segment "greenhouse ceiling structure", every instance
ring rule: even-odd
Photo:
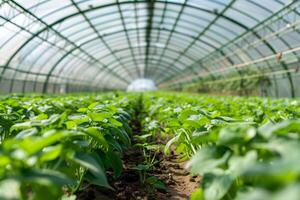
[[[300,96],[300,79],[299,75],[300,63],[300,1],[296,0],[135,0],[0,0],[0,93],[19,92],[47,92],[52,93],[86,91],[95,91],[119,89],[125,90],[132,82],[141,79],[151,79],[159,89],[179,89],[185,86],[200,83],[205,83],[213,84],[221,82],[229,84],[231,80],[238,80],[242,83],[254,77],[269,77],[270,83],[265,88],[270,96],[282,96],[291,97]]]

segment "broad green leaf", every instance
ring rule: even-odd
[[[20,130],[28,129],[32,127],[32,125],[30,121],[25,121],[27,122],[17,123],[12,126],[11,126],[10,130],[11,132],[17,130],[17,131]]]
[[[100,103],[97,102],[95,102],[91,104],[88,106],[88,109],[92,109],[98,105]]]
[[[99,129],[100,128],[94,127],[90,127],[88,128],[87,128],[85,132],[90,136],[94,138],[104,150],[106,150],[110,147],[109,146],[103,134]]]
[[[56,122],[60,119],[61,115],[57,114],[55,114],[51,115],[48,119],[38,120],[32,120],[31,122],[31,126],[50,126],[48,125],[52,124]]]
[[[240,191],[238,192],[236,197],[235,200],[272,200],[272,198],[269,192],[268,191],[261,188],[249,188],[248,190]],[[286,199],[280,199],[283,200],[288,200]]]
[[[93,120],[91,121],[99,122],[103,122],[104,119],[107,119],[112,117],[113,115],[112,113],[108,112],[104,112],[98,113],[94,112],[90,112],[89,114],[88,112],[88,116]]]
[[[114,177],[117,178],[121,175],[123,166],[122,165],[122,161],[120,157],[117,153],[110,151],[106,153],[106,159],[109,163],[111,167],[112,168],[114,173]]]
[[[49,185],[31,184],[31,188],[30,186],[31,192],[33,194],[29,195],[31,200],[42,200],[40,199],[47,200],[60,199],[63,194],[63,192],[61,186],[55,185],[57,184]],[[45,195],[46,194],[48,195]]]
[[[38,115],[31,119],[34,120],[43,120],[48,119],[48,115],[43,113],[39,115]]]
[[[109,122],[114,125],[114,126],[119,127],[123,126],[123,124],[117,120],[113,118],[109,118]]]
[[[55,145],[57,146],[53,146],[47,147],[42,150],[42,154],[39,157],[40,162],[42,163],[44,162],[53,160],[59,157],[61,154],[63,150],[63,145]]]
[[[262,136],[266,138],[270,138],[272,134],[274,134],[282,136],[287,135],[290,133],[295,133],[300,134],[300,120],[287,120],[274,125],[270,122],[266,124],[259,128],[259,132]]]
[[[128,135],[124,129],[122,128],[118,128],[113,127],[109,128],[110,135],[111,133],[114,137],[115,138],[121,141],[123,141],[121,142],[127,146],[129,146],[131,143],[131,141]]]
[[[219,119],[227,122],[235,122],[240,121],[240,120],[229,117],[223,116],[219,116],[215,117],[215,119]]]
[[[88,109],[89,108],[80,108],[76,111],[80,113],[85,113]]]
[[[112,135],[108,134],[106,135],[105,136],[106,141],[110,144],[111,147],[113,147],[112,150],[117,150],[118,152],[122,152],[123,150],[123,148],[118,141],[115,140]]]
[[[273,193],[265,189],[261,188],[252,188],[245,191],[239,191],[237,195],[236,200],[299,200],[300,192],[300,183],[296,184],[289,185],[283,188],[280,188],[279,191],[273,191]]]
[[[182,111],[178,117],[180,121],[181,119],[182,121],[187,119],[188,118],[192,115],[196,115],[199,114],[196,110],[192,110],[189,109]]]
[[[221,174],[223,173],[215,175],[210,174],[206,174],[203,179],[204,194],[205,200],[218,200],[223,198],[230,188],[234,180],[232,176],[229,174]]]
[[[17,139],[24,139],[24,138],[33,136],[37,134],[38,132],[37,128],[29,128],[31,129],[27,129],[20,132],[14,137]]]
[[[66,122],[65,122],[67,130],[68,129],[72,129],[76,127],[77,125],[75,121],[68,121]]]
[[[47,169],[33,169],[23,172],[22,177],[21,179],[26,182],[29,183],[33,183],[41,185],[49,186],[58,185],[56,186],[61,186],[65,185],[74,184],[74,181],[69,178],[64,174],[58,171]]]
[[[96,176],[93,174],[89,172],[87,172],[84,177],[86,181],[92,184],[108,188],[109,189],[113,190],[115,189],[111,187],[108,183],[104,183],[102,179],[100,179]]]
[[[68,118],[69,120],[74,122],[78,125],[88,122],[89,122],[89,119],[87,115],[85,115],[79,114],[81,115],[75,114],[77,115],[72,115],[68,116]]]
[[[223,145],[228,145],[235,144],[239,145],[242,143],[248,142],[250,140],[256,136],[256,132],[255,128],[251,127],[243,126],[231,126],[221,129],[220,133],[219,134],[219,139],[217,143]]]
[[[19,147],[26,151],[29,155],[33,154],[41,150],[46,147],[58,142],[61,142],[63,138],[72,137],[77,136],[74,133],[65,131],[58,131],[52,130],[45,133],[44,133],[43,137],[28,137],[23,140],[19,143]]]
[[[225,151],[223,155],[223,150],[221,151],[215,147],[207,147],[209,148],[204,148],[199,150],[192,158],[187,164],[186,166],[193,174],[197,174],[202,175],[206,173],[211,173],[215,171],[219,166],[224,164],[228,159],[229,158],[231,153],[229,151]]]
[[[7,165],[12,161],[10,160],[11,158],[6,155],[4,155],[0,154],[0,167],[5,167]]]
[[[80,165],[81,166],[89,170],[92,174],[97,180],[97,185],[103,186],[109,188],[111,188],[107,181],[106,175],[103,168],[101,166],[91,155],[85,153],[75,152],[77,153],[73,153],[69,158]]]
[[[175,118],[176,119],[168,119],[168,123],[167,121],[168,125],[168,126],[173,127],[180,127],[181,125],[179,121]]]
[[[232,156],[229,160],[228,162],[229,168],[230,173],[236,177],[242,175],[247,169],[256,164],[257,158],[258,156],[256,151],[250,151],[244,156]]]

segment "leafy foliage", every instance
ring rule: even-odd
[[[9,96],[1,100],[0,121],[1,144],[0,151],[0,199],[59,199],[63,194],[63,187],[67,187],[70,193],[76,192],[80,188],[82,181],[112,189],[106,179],[106,170],[111,168],[114,172],[115,177],[120,176],[122,168],[121,154],[130,144],[131,129],[129,127],[129,123],[132,113],[132,105],[127,98],[111,94],[101,95],[52,97],[48,96]],[[8,193],[6,187],[11,187]],[[49,195],[45,197],[45,190]]]
[[[171,149],[175,149],[181,160],[187,160],[187,167],[191,173],[202,177],[201,184],[190,199],[215,200],[240,199],[254,200],[259,199],[299,199],[300,155],[300,101],[292,99],[272,99],[252,97],[220,97],[170,93],[147,93],[142,95],[138,94],[107,93],[100,95],[68,95],[64,96],[12,95],[0,98],[0,199],[75,199],[74,193],[79,190],[83,182],[113,189],[108,183],[106,175],[107,170],[113,171],[115,179],[122,174],[122,154],[131,144],[132,137],[138,141],[137,145],[143,149],[145,162],[137,164],[136,168],[140,173],[141,182],[153,188],[165,189],[165,185],[150,173],[153,166],[158,162],[155,158],[161,146],[156,144],[158,137],[161,142],[166,141],[164,150],[167,155]],[[141,134],[132,136],[130,122],[136,110],[143,108],[140,119],[142,125]]]
[[[154,122],[158,123],[155,128],[156,133],[169,139],[165,147],[166,154],[173,145],[183,160],[188,160],[187,167],[191,173],[202,177],[201,187],[192,195],[192,199],[214,200],[223,199],[249,199],[253,200],[260,199],[299,199],[297,189],[299,185],[300,170],[299,166],[300,148],[299,136],[300,132],[300,102],[292,99],[283,99],[273,100],[261,98],[223,97],[202,96],[172,93],[144,94],[144,106],[149,116],[144,122],[146,128]]]

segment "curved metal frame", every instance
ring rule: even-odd
[[[288,72],[287,74],[289,82],[290,82],[291,90],[291,96],[294,97],[295,95],[294,90],[294,86],[293,81],[291,77],[291,74]],[[276,52],[273,46],[265,41],[264,42],[269,49],[270,49],[273,54],[277,53]],[[284,45],[290,49],[291,49],[291,47],[283,38],[279,37],[277,37]],[[280,65],[281,65],[283,69],[287,70],[288,68],[286,64],[282,61],[281,60]],[[272,12],[261,6],[260,6],[261,8],[270,13]],[[295,53],[294,55],[299,62],[299,55],[298,57]],[[284,6],[286,7],[294,3],[295,2],[290,2],[290,4]],[[272,31],[271,27],[267,26],[266,27]],[[300,33],[299,30],[296,30],[296,32]],[[287,20],[284,21],[287,23]],[[258,21],[257,19],[254,20]],[[258,49],[255,50],[259,51]],[[277,0],[275,1],[279,2]],[[297,13],[298,15],[300,14],[298,13]],[[251,30],[250,30],[251,32],[253,31]],[[262,55],[261,52],[260,55]],[[274,80],[276,80],[275,77]],[[278,91],[275,92],[278,93]],[[257,6],[259,6],[258,4]],[[253,16],[252,18],[254,18]],[[246,53],[245,51],[244,53]]]
[[[199,64],[202,69],[206,71],[211,70],[206,65],[210,63],[202,63],[203,57],[197,60],[191,59],[195,62],[183,69],[177,68],[175,64],[180,64],[179,60],[183,57],[188,57],[188,51],[197,46],[193,45],[197,42],[207,45],[213,49],[213,52],[219,52],[221,57],[225,59],[230,65],[234,65],[235,63],[223,50],[228,44],[232,44],[236,47],[232,40],[224,44],[216,38],[212,37],[211,40],[221,45],[221,48],[216,46],[208,40],[203,40],[202,37],[206,31],[214,31],[209,29],[212,24],[213,26],[219,17],[242,28],[247,32],[251,32],[253,36],[257,37],[260,41],[261,39],[259,34],[255,32],[254,28],[250,28],[231,18],[224,15],[227,9],[234,9],[232,6],[236,0],[232,0],[231,3],[227,4],[212,0],[216,4],[225,5],[221,12],[218,11],[205,9],[193,4],[188,4],[187,0],[182,3],[165,1],[159,0],[154,2],[164,5],[163,12],[160,24],[164,24],[164,19],[166,19],[165,12],[168,10],[166,5],[175,5],[180,7],[180,10],[171,29],[162,28],[155,28],[158,31],[156,41],[158,41],[158,37],[161,36],[161,31],[169,32],[166,44],[162,47],[163,51],[159,55],[159,59],[151,58],[150,48],[154,48],[150,39],[152,30],[156,30],[150,25],[153,24],[151,10],[155,8],[153,3],[152,8],[150,2],[145,0],[137,1],[130,1],[116,2],[111,4],[107,4],[89,8],[85,10],[81,10],[79,6],[78,6],[82,1],[76,3],[72,0],[72,6],[76,7],[78,12],[73,13],[50,24],[45,23],[42,19],[37,18],[38,22],[46,26],[32,35],[31,31],[32,36],[20,46],[20,48],[15,51],[4,66],[0,76],[0,80],[5,74],[6,69],[11,69],[15,70],[13,78],[16,78],[17,73],[20,72],[26,73],[26,77],[31,74],[36,75],[36,83],[39,76],[43,76],[43,65],[39,68],[37,73],[20,69],[22,63],[30,53],[24,56],[21,62],[16,68],[11,67],[10,64],[18,53],[26,47],[27,48],[35,38],[40,38],[41,44],[46,41],[50,47],[45,49],[41,56],[34,60],[33,64],[37,63],[50,48],[54,47],[61,51],[62,55],[50,69],[45,81],[44,90],[46,92],[48,83],[51,77],[64,78],[60,74],[56,75],[53,73],[58,65],[68,57],[67,65],[72,62],[71,56],[75,56],[79,59],[75,63],[83,63],[82,66],[71,67],[67,67],[68,75],[73,74],[78,74],[82,68],[87,66],[91,69],[96,69],[100,71],[95,75],[101,78],[106,75],[102,70],[107,70],[107,75],[109,74],[114,76],[125,83],[127,83],[131,80],[126,80],[124,73],[130,76],[136,73],[138,77],[141,77],[141,72],[138,66],[137,61],[142,59],[137,59],[133,51],[136,47],[140,53],[141,51],[141,46],[133,47],[128,32],[132,30],[137,32],[137,40],[140,40],[140,30],[144,28],[138,28],[128,29],[126,26],[123,14],[122,15],[121,5],[130,4],[134,5],[135,16],[137,16],[137,4],[148,4],[148,17],[145,37],[146,43],[145,64],[144,62],[145,72],[145,77],[150,76],[160,83],[169,81],[169,78],[177,78],[180,73],[185,73],[188,69],[192,74],[197,75],[194,65]],[[121,19],[123,29],[109,34],[110,36],[118,33],[125,33],[128,48],[126,54],[131,57],[130,62],[124,64],[122,61],[126,60],[117,56],[113,46],[107,44],[108,40],[103,40],[107,35],[104,36],[100,35],[96,25],[92,23],[85,13],[110,6],[117,6]],[[114,56],[120,65],[113,67],[112,64],[116,64],[116,60],[106,64],[101,61],[109,54],[104,55],[99,58],[92,56],[92,51],[82,47],[87,41],[79,45],[68,39],[70,35],[66,36],[61,34],[55,29],[53,27],[60,24],[68,19],[79,15],[83,16],[84,20],[82,23],[88,23],[93,31],[94,30],[98,40],[100,40],[111,53],[110,55]],[[210,21],[208,25],[201,31],[197,37],[175,30],[185,7],[193,8],[197,10],[209,13],[215,16],[214,20]],[[183,37],[194,39],[184,49],[178,53],[180,55],[176,58],[173,58],[173,62],[167,67],[148,67],[149,61],[155,59],[157,63],[153,66],[160,66],[156,64],[164,63],[167,57],[165,53],[169,51],[169,45],[171,38],[177,38],[172,35],[177,34]],[[40,36],[48,31],[54,32],[62,41],[67,43],[72,46],[71,50],[66,51],[62,48],[52,43],[42,36]],[[274,54],[277,53],[273,45],[262,39],[264,45]],[[294,96],[294,85],[290,73],[287,73],[288,78],[291,88],[291,95]],[[265,7],[250,0],[250,3],[258,6],[266,12],[272,14],[274,13]],[[24,8],[13,0],[12,0],[21,10],[25,9],[27,14],[36,17],[30,10]],[[278,36],[277,38],[288,48],[291,49],[291,45],[282,38]],[[279,64],[284,69],[288,69],[287,65],[284,61],[280,61]],[[257,48],[252,49],[262,56],[264,54]],[[132,67],[125,66],[129,63],[133,64],[136,69],[132,71]],[[90,82],[86,79],[87,83],[93,84],[98,79],[96,78]],[[77,75],[73,78],[68,78],[68,82],[77,79]],[[238,54],[234,54],[239,60],[244,61]],[[243,53],[251,59],[251,55],[244,51]],[[298,61],[300,61],[298,54],[293,54]],[[258,22],[256,18],[248,15],[247,17],[249,17]],[[273,0],[279,4],[284,4],[278,0]],[[246,15],[248,14],[238,10],[240,14]],[[26,29],[21,27],[20,31],[29,31]],[[240,34],[234,33],[239,39]],[[62,66],[59,71],[63,71],[65,70]],[[266,62],[267,66],[271,67],[270,63]],[[77,33],[73,33],[75,35],[85,30],[82,30]],[[11,38],[4,43],[8,43],[12,38]],[[93,45],[88,48],[98,47]],[[77,51],[81,51],[76,54],[72,53]],[[133,23],[138,24],[137,19]],[[156,52],[158,46],[154,46]],[[45,59],[45,64],[49,60]],[[213,65],[218,64],[213,61]],[[11,89],[14,87],[12,82]],[[196,48],[193,52],[197,52]],[[240,75],[240,71],[236,69]],[[85,82],[85,78],[81,81]],[[295,3],[295,1],[290,3],[291,4]],[[56,10],[51,13],[54,14]],[[270,30],[272,28],[267,26]],[[300,31],[296,30],[298,34]],[[95,40],[88,40],[91,42]],[[163,75],[161,77],[160,71]],[[172,73],[173,69],[175,74]],[[25,91],[25,85],[23,89]],[[118,37],[122,39],[123,37]],[[93,65],[88,64],[93,63]]]
[[[53,25],[57,24],[61,21],[63,21],[68,18],[71,17],[75,16],[75,14],[71,14],[73,15],[70,15],[62,19],[55,22],[50,25],[47,25],[50,27],[55,26]],[[41,30],[35,34],[34,37],[33,37],[23,44],[20,48],[21,49],[32,39],[37,35],[38,35],[44,31],[42,30]],[[200,8],[194,6],[190,6],[199,10],[200,10],[210,13],[212,13],[212,11]],[[13,57],[17,54],[19,50],[17,50],[10,59],[5,66],[7,66],[8,66]],[[91,8],[87,10],[81,12],[86,12],[91,11],[96,9],[97,7],[95,8]],[[110,4],[108,5],[98,7],[101,8],[114,5],[116,4]],[[179,3],[169,2],[167,3],[169,3],[177,5],[181,5]],[[122,2],[119,4],[131,3],[133,2]],[[4,67],[3,72],[2,70],[2,75],[4,72],[6,67]],[[140,4],[142,2],[141,0]],[[76,13],[79,14],[81,13]],[[46,28],[45,30],[47,30]]]
[[[24,57],[26,57],[25,55]],[[121,31],[120,30],[120,32],[121,32]],[[70,35],[69,34],[69,36],[70,36]]]

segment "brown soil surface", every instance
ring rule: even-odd
[[[154,191],[149,191],[149,188],[140,184],[138,172],[133,168],[139,164],[143,163],[143,156],[141,151],[139,148],[133,147],[124,154],[123,161],[123,171],[121,177],[114,181],[111,174],[108,174],[110,184],[116,189],[115,191],[107,190],[96,186],[92,186],[77,194],[79,200],[133,200],[183,200],[188,199],[192,192],[199,186],[200,178],[198,177],[192,177],[184,168],[185,162],[178,162],[177,156],[174,153],[167,157],[162,154],[158,155],[157,159],[162,161],[158,163],[152,171],[147,174],[150,176],[155,176],[165,184],[167,190],[162,190],[154,189]]]

